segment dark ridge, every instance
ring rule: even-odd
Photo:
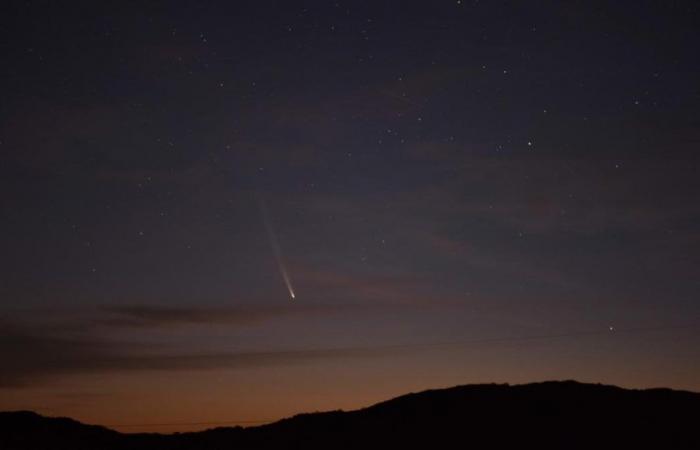
[[[700,394],[666,389],[633,390],[604,385],[562,381],[522,385],[492,384],[470,385],[412,393],[359,410],[302,414],[267,425],[247,428],[217,428],[205,431],[166,435],[156,434],[123,434],[100,426],[86,425],[67,418],[47,418],[28,411],[0,413],[0,450],[57,450],[198,449],[257,449],[460,448],[505,448],[572,449],[609,448],[700,449],[700,433],[696,430],[700,413]]]
[[[118,432],[101,426],[84,424],[69,418],[59,417],[45,417],[30,411],[18,411],[16,412],[0,412],[0,449],[28,448],[39,449],[54,449],[85,448],[82,443],[87,443],[95,449],[100,448],[107,450],[128,448],[128,437]]]

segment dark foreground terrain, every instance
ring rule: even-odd
[[[97,450],[128,449],[347,449],[463,448],[640,449],[700,449],[700,394],[666,389],[633,390],[567,381],[512,386],[506,385],[470,385],[406,395],[356,411],[303,414],[268,425],[248,428],[220,428],[199,432],[168,435],[152,434],[123,434],[103,427],[87,425],[65,418],[46,418],[31,412],[0,412],[0,450],[84,449]]]

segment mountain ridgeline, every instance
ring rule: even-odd
[[[602,448],[619,449],[700,449],[700,394],[666,389],[629,390],[611,386],[564,381],[511,386],[494,384],[469,385],[409,394],[359,410],[302,414],[267,425],[245,428],[217,428],[200,432],[169,434],[124,434],[100,426],[86,425],[67,418],[47,418],[31,412],[0,412],[0,450],[121,450],[298,449],[388,449],[491,448],[584,449]]]

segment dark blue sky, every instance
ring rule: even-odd
[[[358,406],[412,389],[479,381],[529,381],[568,377],[633,386],[662,385],[700,390],[699,207],[700,80],[698,8],[695,2],[522,2],[465,0],[429,2],[123,2],[116,6],[97,3],[6,2],[0,7],[2,196],[0,309],[3,409],[33,409],[107,424],[269,419],[305,410]],[[135,397],[154,406],[126,414]],[[281,271],[287,271],[297,297],[291,301]],[[260,202],[267,206],[270,229],[266,229]],[[276,239],[282,251],[278,262],[271,244]]]

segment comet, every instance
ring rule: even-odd
[[[263,199],[259,197],[259,202],[263,221],[267,234],[270,245],[272,247],[273,253],[281,275],[283,279],[291,299],[294,300],[296,296],[293,287],[290,277],[285,265],[281,248],[270,219],[266,205]]]

